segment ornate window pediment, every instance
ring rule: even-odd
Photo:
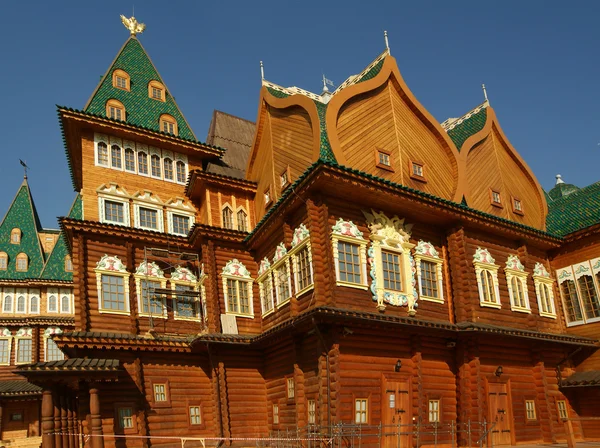
[[[554,302],[554,280],[553,280],[543,264],[539,262],[535,264],[533,277],[538,305],[539,312],[541,316],[557,319]]]
[[[129,314],[130,310],[129,305],[129,275],[125,266],[119,258],[115,256],[110,256],[105,254],[98,262],[95,271],[96,273],[98,297],[99,301],[98,308],[100,313]]]
[[[166,288],[166,280],[164,273],[156,263],[143,261],[138,267],[134,275],[135,281],[138,305],[138,312],[140,316],[149,316],[159,318],[167,318],[167,313],[166,301],[163,294],[155,294],[153,289]]]
[[[266,257],[261,260],[258,273],[257,282],[259,286],[259,290],[261,302],[262,314],[264,316],[274,311],[275,307],[275,303],[273,291],[273,278],[271,270],[271,265],[268,259]]]
[[[129,226],[130,224],[130,218],[129,205],[130,195],[125,189],[114,182],[110,182],[102,185],[96,189],[98,195],[99,217],[101,222]]]
[[[520,312],[531,313],[527,285],[527,280],[528,274],[517,255],[509,255],[506,263],[505,270],[511,306],[511,310]]]
[[[396,216],[389,218],[383,213],[379,213],[372,210],[371,213],[363,211],[369,227],[371,244],[368,251],[368,255],[370,267],[370,275],[372,280],[371,289],[379,311],[384,311],[387,304],[395,306],[407,306],[409,315],[414,316],[416,312],[418,295],[416,291],[415,268],[413,258],[409,252],[416,246],[410,242],[410,233],[412,226]]]
[[[177,266],[171,275],[170,279],[171,287],[174,292],[174,301],[173,306],[175,319],[188,320],[199,320],[203,318],[206,320],[206,298],[204,282],[206,276],[202,267],[199,278],[189,269],[181,266]],[[175,291],[183,291],[180,295]]]
[[[366,252],[367,242],[363,236],[363,234],[352,221],[347,221],[339,218],[333,227],[331,235],[337,285],[363,289],[367,289],[367,271]]]
[[[444,303],[442,272],[443,262],[434,246],[431,243],[420,240],[414,250],[414,257],[417,274],[419,295],[419,299],[429,301],[440,303]]]
[[[477,279],[480,301],[480,306],[484,307],[501,308],[498,278],[498,272],[499,266],[495,264],[495,261],[487,249],[483,249],[478,247],[473,257],[473,262],[475,269]]]
[[[253,301],[253,293],[252,289],[253,280],[249,271],[238,259],[233,259],[228,261],[223,268],[221,273],[225,304],[226,313],[244,317],[254,318]]]
[[[293,237],[289,254],[291,258],[294,272],[295,286],[295,293],[297,297],[314,288],[313,280],[312,251],[310,237],[310,233],[305,224],[301,223],[294,231]]]

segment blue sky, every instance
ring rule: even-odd
[[[337,85],[369,64],[384,48],[383,31],[389,32],[391,50],[407,83],[418,99],[439,121],[461,115],[482,102],[481,82],[486,84],[490,100],[509,139],[535,173],[545,190],[553,186],[556,174],[581,187],[600,180],[599,87],[600,63],[598,59],[600,2],[524,1],[481,2],[402,1],[219,1],[128,2],[118,1],[24,1],[4,3],[0,21],[0,81],[4,96],[0,113],[4,133],[0,142],[2,190],[0,197],[0,216],[5,213],[21,181],[22,172],[18,159],[25,159],[30,167],[29,180],[43,226],[57,228],[56,216],[65,215],[74,197],[56,113],[56,104],[81,109],[129,34],[120,22],[119,14],[130,16],[134,5],[136,18],[148,26],[140,39],[199,139],[204,141],[214,108],[255,121],[260,84],[259,59],[264,61],[267,80],[286,86],[295,85],[318,93],[323,73]]]

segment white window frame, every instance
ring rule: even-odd
[[[245,232],[250,232],[249,214],[245,207],[241,206],[238,206],[234,216],[235,226],[234,225],[235,230]],[[240,212],[243,212],[245,215],[245,226],[246,230],[240,230],[239,227],[240,222],[238,218]]]
[[[162,165],[162,172],[163,180],[167,182],[175,183],[176,181],[176,161],[174,157],[174,153],[171,151],[162,149],[162,157],[161,161]],[[170,159],[170,160],[172,164],[172,169],[173,177],[172,179],[168,179],[165,175],[165,164],[164,166],[165,159]]]
[[[60,310],[60,305],[59,307],[60,302],[59,289],[57,288],[48,288],[46,292],[46,305],[47,313],[52,314],[58,314]],[[50,296],[54,296],[56,300],[56,307],[55,309],[51,309],[50,304]]]
[[[263,317],[264,317],[272,313],[276,310],[276,293],[274,290],[273,274],[269,260],[265,257],[261,262],[258,274],[256,281],[259,286],[259,290],[261,305],[261,312]],[[268,300],[269,296],[271,300]]]
[[[369,226],[371,244],[369,250],[369,256],[372,261],[369,274],[373,280],[371,288],[374,292],[373,299],[377,304],[377,309],[382,313],[385,309],[387,304],[394,306],[407,306],[407,314],[413,317],[416,313],[416,303],[418,298],[416,290],[416,281],[413,275],[412,268],[414,261],[410,252],[415,246],[410,240],[410,226],[405,225],[404,220],[394,216],[391,220],[383,213],[379,213],[372,210],[371,213],[363,212]],[[386,290],[384,280],[382,251],[396,253],[399,257],[403,291]]]
[[[187,236],[192,227],[194,223],[195,219],[194,215],[178,210],[173,210],[167,209],[168,229],[168,233],[175,235],[183,236]],[[175,232],[173,223],[173,219],[174,215],[176,215],[187,218],[189,224],[187,233],[183,233]]]
[[[488,307],[498,309],[502,308],[500,297],[498,278],[498,274],[499,266],[495,264],[495,261],[487,249],[483,249],[478,247],[473,257],[473,263],[475,270],[481,307]],[[490,272],[492,279],[492,288],[494,295],[494,301],[486,301],[481,278],[481,274],[484,272]]]
[[[98,307],[98,311],[103,314],[130,315],[129,278],[130,274],[126,271],[126,267],[117,256],[112,256],[104,255],[98,262],[95,269],[97,284]],[[114,276],[123,278],[124,298],[124,306],[125,310],[116,310],[103,308],[102,285],[102,275]]]
[[[538,305],[538,309],[540,316],[555,319],[557,319],[554,295],[554,280],[553,280],[543,264],[539,262],[535,264],[533,277],[537,300]],[[550,306],[550,311],[543,311],[544,307],[541,293],[543,285],[547,287],[548,295],[547,301],[548,299]]]
[[[109,147],[109,165],[111,169],[119,171],[124,171],[124,149],[121,144],[119,144],[115,141],[113,142],[111,138],[111,143]],[[119,160],[120,160],[121,167],[117,167],[113,165],[113,146],[117,146],[119,148],[120,154]]]
[[[143,311],[144,307],[143,306],[142,281],[150,281],[160,283],[160,288],[165,289],[167,281],[163,272],[156,263],[143,261],[138,267],[134,275],[134,278],[136,289],[138,308],[138,316],[167,319],[167,313],[166,298],[160,297],[162,313],[158,314],[151,313],[151,307],[150,298],[148,298],[148,312]]]
[[[58,296],[58,309],[60,314],[74,314],[74,298],[72,289],[60,288]],[[63,299],[67,296],[69,306],[67,311],[63,311]]]
[[[137,155],[136,146],[135,142],[124,140],[122,149],[123,153],[123,171],[129,173],[136,174],[137,172]],[[129,149],[133,151],[133,170],[130,170],[126,168],[125,157],[125,153],[127,149]]]
[[[41,314],[41,299],[40,290],[38,289],[31,289],[28,291],[29,295],[28,306],[28,310],[29,314]],[[32,308],[32,299],[35,299],[33,298],[37,299],[37,311],[33,311]]]
[[[575,281],[583,317],[586,324],[600,321],[600,316],[594,317],[588,317],[586,314],[586,306],[579,282],[579,279],[584,276],[590,276],[592,279],[593,286],[597,299],[600,300],[600,294],[594,269],[589,260],[584,262],[578,263],[572,266],[573,272],[575,276]]]
[[[428,423],[440,423],[441,419],[441,399],[438,398],[434,399],[428,399]]]
[[[354,406],[355,424],[361,425],[369,423],[369,400],[368,396],[363,398],[354,398]],[[365,407],[366,408],[362,409],[362,405],[364,403]],[[364,413],[364,422],[362,419]],[[360,418],[358,417],[360,412]]]
[[[3,327],[1,328],[0,329],[0,340],[4,340],[7,341],[7,360],[9,360],[5,363],[0,363],[0,365],[11,365],[12,343],[13,337],[11,332],[8,328],[4,327]]]
[[[107,135],[95,133],[94,136],[94,165],[105,168],[111,168],[111,154],[110,150],[111,150],[110,140]],[[98,158],[98,144],[101,142],[106,144],[107,150],[107,164],[103,164],[99,163]]]
[[[225,202],[221,207],[221,227],[225,229],[232,230],[236,230],[236,219],[235,212],[233,208],[229,203],[230,202]],[[230,210],[231,214],[231,227],[225,227],[225,221],[223,213],[224,212],[226,208]]]
[[[130,226],[130,212],[129,207],[130,197],[126,191],[126,190],[120,187],[116,183],[112,182],[108,184],[103,185],[96,190],[98,194],[98,202],[100,222],[105,223],[123,226]],[[105,214],[105,201],[119,203],[123,205],[123,216],[124,220],[123,223],[106,219]]]
[[[150,146],[149,149],[149,153],[148,164],[150,177],[154,179],[163,180],[163,172],[164,168],[163,164],[163,160],[160,149]],[[155,176],[152,172],[152,156],[158,156],[159,164],[160,174],[159,176]]]
[[[238,259],[233,259],[228,261],[222,270],[221,276],[223,289],[226,314],[233,315],[239,317],[254,319],[253,296],[253,280],[250,273],[244,265]],[[230,280],[247,283],[248,290],[249,312],[245,313],[237,312],[229,310],[228,299],[228,292],[227,281]],[[241,308],[238,302],[238,309]]]
[[[415,247],[414,254],[414,259],[417,275],[419,299],[422,300],[438,303],[444,303],[443,278],[443,261],[439,255],[439,253],[431,243],[420,240]],[[438,297],[432,297],[423,294],[423,286],[421,260],[435,264],[437,289],[438,291]]]
[[[276,300],[276,307],[278,308],[290,302],[293,295],[293,291],[290,258],[283,242],[277,246],[272,262],[271,269],[273,277],[273,281]],[[282,298],[279,292],[279,270],[285,267],[287,270],[286,280],[288,285],[288,297]]]
[[[2,297],[2,312],[5,313],[13,314],[15,309],[15,303],[16,299],[15,290],[12,288],[3,288]],[[6,298],[8,295],[11,299],[11,305],[9,310],[6,309]]]
[[[182,197],[175,197],[166,201],[165,205],[167,216],[167,225],[168,233],[183,236],[187,236],[192,227],[195,223],[195,210],[191,204]],[[184,234],[174,232],[173,219],[173,215],[187,216],[189,220],[189,228],[188,233]]]
[[[527,280],[528,274],[525,270],[517,255],[512,254],[508,256],[505,269],[504,269],[506,277],[511,307],[512,311],[524,313],[531,313],[531,310],[528,291],[528,285]],[[513,280],[521,283],[525,305],[524,307],[519,305],[516,300],[518,292],[513,290]]]
[[[188,159],[186,155],[178,153],[174,153],[174,181],[179,184],[184,185],[187,183],[188,175],[189,177],[189,172]],[[181,183],[178,179],[177,172],[177,162],[179,161],[183,162],[184,166],[184,179]]]
[[[48,341],[50,338],[51,340],[53,335],[58,334],[62,334],[63,331],[58,327],[48,327],[44,332],[44,361],[46,362],[50,361],[48,358]],[[63,360],[65,359],[64,352],[61,351],[63,357],[59,360]]]
[[[294,230],[294,234],[291,245],[292,247],[288,253],[292,261],[295,291],[294,291],[296,298],[314,289],[314,276],[312,254],[312,249],[309,231],[303,223]],[[309,282],[310,283],[300,290],[299,255],[305,248],[308,252],[308,260],[310,277]]]
[[[178,266],[171,275],[170,282],[173,293],[173,311],[175,320],[198,321],[202,320],[203,316],[206,316],[205,299],[206,296],[204,283],[206,275],[201,271],[200,278],[196,277],[189,269]],[[192,288],[193,291],[200,292],[200,297],[196,298],[198,312],[196,316],[192,318],[179,315],[177,311],[176,302],[175,304],[177,294],[176,289],[177,285],[187,286]]]
[[[147,203],[140,203],[134,202],[134,225],[136,228],[160,232],[164,232],[164,224],[163,211],[162,207],[158,207]],[[140,225],[140,207],[149,210],[156,211],[157,228],[148,227]]]
[[[15,365],[21,365],[28,364],[32,363],[34,358],[33,353],[33,341],[32,328],[27,327],[23,327],[18,330],[16,335],[14,339],[15,339]],[[29,361],[24,361],[20,362],[18,361],[19,357],[19,341],[26,340],[31,341],[31,357]]]
[[[291,400],[295,398],[295,381],[293,376],[289,376],[291,377],[286,377],[286,384],[287,398]]]
[[[363,236],[363,234],[353,222],[339,218],[336,223],[332,228],[331,236],[336,278],[336,285],[367,290],[368,289],[367,278],[367,258],[366,254],[367,248],[367,241]],[[340,277],[339,254],[339,242],[347,243],[358,247],[359,263],[359,268],[360,282],[355,282],[343,281]]]
[[[15,295],[15,314],[28,314],[29,309],[29,305],[28,294],[27,289],[25,289],[17,288]],[[23,311],[19,311],[19,298],[20,298],[23,297],[24,299],[24,306]]]
[[[568,266],[561,269],[556,269],[556,274],[558,281],[559,292],[562,299],[565,319],[567,327],[585,324],[585,315],[582,304],[581,299],[579,296],[579,289],[577,285],[577,279],[574,277],[572,267]],[[568,308],[567,303],[567,299],[563,293],[562,288],[562,284],[567,281],[572,281],[575,286],[576,298],[575,296],[576,303],[579,307],[581,314],[581,319],[579,320],[569,321],[567,310]]]

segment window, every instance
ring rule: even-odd
[[[583,316],[574,280],[569,279],[564,281],[560,285],[561,292],[565,303],[565,309],[567,317],[569,323],[583,322]]]
[[[523,208],[521,200],[517,198],[513,197],[512,198],[512,209],[513,213],[520,215],[523,215]]]
[[[414,260],[417,272],[420,299],[440,303],[444,303],[442,276],[442,266],[443,262],[434,246],[431,243],[420,240],[415,248]]]
[[[57,296],[54,294],[50,294],[48,297],[47,305],[47,309],[49,313],[57,313],[58,311],[58,303]]]
[[[99,304],[98,308],[100,312],[123,314],[129,314],[129,275],[125,266],[119,258],[115,256],[104,255],[97,263],[95,271],[96,275]]]
[[[500,192],[492,189],[490,189],[490,201],[492,206],[501,207],[502,207],[502,204]]]
[[[161,283],[156,281],[141,280],[140,284],[141,294],[141,300],[142,306],[140,310],[142,314],[147,314],[155,316],[163,316],[165,311],[163,305],[163,301],[160,296],[154,293],[154,290],[162,287]]]
[[[65,257],[64,264],[64,268],[66,272],[73,272],[73,265],[71,257],[68,255],[66,256]]]
[[[108,118],[115,120],[124,121],[125,119],[125,108],[122,103],[114,99],[112,99],[107,102],[106,109],[106,114]]]
[[[355,424],[364,424],[368,423],[368,399],[364,398],[355,399]]]
[[[333,251],[337,284],[343,286],[358,287],[365,290],[367,286],[366,280],[367,276],[366,267],[366,249],[367,241],[363,238],[363,234],[352,221],[345,221],[340,217],[332,228],[332,235]]]
[[[568,414],[567,405],[565,400],[557,400],[557,405],[558,415],[560,420],[568,419]]]
[[[189,231],[189,217],[184,215],[172,214],[172,233],[183,235],[187,235]]]
[[[526,416],[527,420],[536,420],[536,416],[535,401],[533,400],[525,400],[525,402]]]
[[[10,365],[11,341],[10,332],[6,327],[1,330],[2,337],[0,340],[0,365]]]
[[[288,169],[287,169],[282,173],[280,175],[280,185],[282,189],[286,187],[289,183],[289,178]]]
[[[162,114],[159,121],[160,130],[165,133],[169,134],[178,135],[178,131],[177,124],[176,120],[171,116],[166,114]]]
[[[384,286],[385,290],[399,291],[403,290],[402,286],[400,262],[400,258],[398,254],[386,251],[382,251],[382,266]]]
[[[193,286],[178,284],[175,286],[175,290],[182,293],[176,295],[175,314],[176,317],[187,319],[198,319],[200,318],[198,294]]]
[[[264,258],[260,264],[257,281],[259,285],[260,297],[261,298],[262,314],[265,315],[273,311],[275,307],[275,304],[273,288],[273,278],[270,264],[267,258]]]
[[[248,232],[247,216],[246,212],[244,210],[240,209],[237,213],[237,223],[238,231],[244,232]]]
[[[253,317],[253,305],[252,286],[253,280],[250,273],[244,265],[236,259],[228,261],[222,270],[221,274],[224,294],[226,312],[232,314],[248,317]]]
[[[511,310],[521,312],[525,312],[530,313],[530,307],[527,286],[527,274],[517,255],[509,255],[506,264],[505,271],[508,287],[511,306]]]
[[[126,171],[135,172],[135,154],[134,150],[130,148],[126,148],[125,151],[125,169]]]
[[[10,295],[5,294],[4,299],[3,308],[3,312],[6,313],[12,313],[13,311],[13,303],[12,296]]]
[[[154,393],[154,401],[157,402],[166,402],[167,400],[166,384],[155,384],[153,385]]]
[[[163,162],[164,168],[164,178],[167,180],[173,180],[173,174],[174,176],[173,169],[173,162],[170,158],[165,158]]]
[[[316,424],[316,401],[313,399],[309,399],[308,402],[308,417],[307,422],[312,425]]]
[[[497,274],[499,267],[495,265],[495,261],[487,249],[477,248],[476,252],[473,258],[473,262],[477,278],[480,301],[480,306],[496,308],[501,308],[501,305],[499,295],[499,290]]]
[[[102,294],[101,298],[102,302],[101,307],[106,310],[110,310],[125,311],[125,304],[124,283],[122,277],[103,274],[101,277],[102,279]]]
[[[51,337],[45,337],[46,344],[45,353],[45,362],[64,360],[64,354],[58,347]]]
[[[422,182],[426,182],[425,174],[424,163],[420,162],[412,161],[410,163],[410,177],[415,180]]]
[[[296,257],[297,263],[297,287],[298,291],[302,291],[306,289],[312,285],[312,271],[310,251],[307,245],[298,252]]]
[[[130,429],[134,427],[133,413],[133,409],[130,407],[118,407],[118,420],[120,429]]]
[[[139,207],[139,225],[143,228],[152,229],[156,230],[158,227],[157,218],[158,212],[154,209],[150,209],[142,207]]]
[[[361,278],[361,269],[359,257],[359,246],[357,245],[342,241],[338,241],[338,258],[339,280],[342,282],[355,283],[359,284],[362,283]]]
[[[117,145],[112,145],[111,148],[111,166],[114,168],[119,169],[123,168],[122,167],[121,148]]]
[[[550,282],[541,280],[534,275],[534,280],[538,301],[539,312],[541,316],[556,318],[556,314],[554,305],[553,290],[553,283],[550,278]]]
[[[70,296],[68,295],[63,295],[61,298],[61,313],[70,313],[70,302],[71,304]]]
[[[279,423],[279,408],[278,404],[274,403],[272,408],[273,410],[273,425],[278,425]]]
[[[126,71],[119,69],[113,71],[112,77],[113,83],[113,87],[128,91],[130,90],[130,78]]]
[[[32,362],[32,348],[31,329],[29,329],[29,336],[17,337],[17,343],[16,364],[26,364]]]
[[[600,304],[594,283],[593,277],[590,275],[581,275],[577,280],[583,304],[583,308],[586,319],[592,319],[600,317]]]
[[[150,98],[164,102],[166,100],[165,93],[166,90],[163,84],[154,80],[149,82],[148,87],[148,94]]]
[[[103,142],[99,142],[97,145],[97,165],[108,166],[108,148],[107,144]]]
[[[161,169],[160,156],[153,154],[151,157],[151,173],[153,177],[156,177],[160,178],[161,176]]]
[[[24,253],[19,253],[16,258],[16,270],[22,272],[27,271],[28,269],[28,258],[26,254]]]
[[[200,406],[189,406],[189,411],[190,425],[199,425],[202,423],[201,419]]]
[[[263,193],[265,207],[269,206],[271,204],[272,200],[271,192],[269,187],[264,191],[264,195]]]
[[[275,280],[276,284],[276,288],[277,304],[279,305],[287,301],[291,296],[290,280],[289,265],[289,260],[287,259],[281,263],[281,264],[278,268],[274,269]]]
[[[432,423],[439,423],[440,421],[440,401],[439,399],[435,399],[433,400],[429,400],[428,404],[428,408],[429,422]]]
[[[393,172],[391,153],[390,151],[382,149],[375,149],[375,163],[376,167],[384,170]]]
[[[166,280],[164,273],[156,263],[143,261],[138,267],[135,273],[136,291],[138,299],[138,306],[139,314],[144,316],[161,317],[166,317],[166,309],[165,300],[162,294],[156,294],[154,290],[166,287]]]
[[[176,170],[177,182],[181,183],[185,183],[186,181],[186,166],[184,162],[182,161],[177,161],[176,164]]]
[[[287,389],[287,398],[292,400],[295,396],[295,387],[294,378],[290,377],[286,379]]]
[[[148,174],[148,156],[146,153],[142,152],[138,152],[138,173],[143,174]]]
[[[125,203],[106,200],[104,202],[104,221],[107,222],[117,223],[121,224],[125,223],[124,207]]]
[[[17,313],[26,313],[26,303],[27,301],[25,296],[20,294],[17,298],[16,314]]]
[[[222,209],[222,224],[224,228],[229,229],[233,229],[233,212],[231,208],[227,205]]]
[[[7,269],[8,261],[8,256],[6,252],[0,252],[0,270],[5,270]]]
[[[37,296],[33,296],[33,294],[30,298],[29,306],[29,310],[30,314],[39,314],[40,310],[39,309],[39,297]]]

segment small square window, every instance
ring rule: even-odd
[[[166,384],[154,384],[153,388],[154,390],[154,401],[157,402],[165,402],[167,401],[166,388]]]
[[[10,421],[15,422],[22,422],[23,420],[23,415],[24,415],[23,411],[18,411],[10,414]]]
[[[118,408],[119,425],[121,429],[128,429],[133,428],[133,408],[129,407]]]
[[[152,98],[157,99],[162,99],[162,90],[158,88],[154,87],[152,87]]]
[[[512,199],[512,203],[513,211],[515,214],[523,215],[523,206],[521,200],[517,198],[513,197]]]
[[[118,76],[115,76],[116,86],[119,88],[123,89],[127,89],[127,82],[126,78]]]
[[[190,425],[201,425],[202,421],[201,422],[200,406],[189,406],[189,411]]]
[[[381,149],[377,149],[375,152],[375,159],[376,167],[382,169],[389,171],[394,171],[392,167],[391,153],[389,151]]]
[[[289,167],[287,167],[280,175],[280,185],[282,189],[283,189],[289,185],[290,183],[290,178]]]
[[[270,188],[269,187],[266,191],[265,189],[264,196],[265,206],[269,206],[271,204],[272,200]]]
[[[502,202],[501,196],[500,192],[496,190],[490,189],[490,197],[491,205],[498,207],[503,207]]]
[[[422,182],[426,182],[425,175],[425,170],[424,163],[416,161],[411,161],[410,164],[410,177],[415,180]]]

